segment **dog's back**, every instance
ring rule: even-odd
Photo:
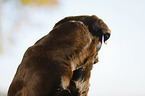
[[[70,60],[82,51],[87,44],[90,43],[90,42],[91,37],[87,34],[90,34],[86,26],[83,24],[79,22],[67,22],[63,24],[62,24],[55,28],[47,35],[41,39],[34,45],[28,49],[24,55],[23,59],[17,71],[12,83],[11,84],[8,92],[8,96],[62,96],[68,96],[69,92],[63,93],[63,90],[67,90],[70,84],[70,80],[72,77],[73,73],[72,65],[70,64]]]

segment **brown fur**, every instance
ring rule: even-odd
[[[34,44],[34,45],[27,49],[27,50],[24,55],[23,59],[9,88],[8,95],[9,96],[87,96],[88,88],[89,90],[89,84],[90,72],[94,63],[96,57],[100,48],[96,49],[96,47],[99,43],[101,40],[101,35],[108,34],[109,34],[109,37],[104,40],[107,40],[110,36],[110,31],[105,23],[101,20],[101,24],[99,18],[95,16],[76,16],[69,20],[64,19],[56,24],[52,31]],[[73,17],[66,17],[68,18],[72,18]],[[76,21],[71,21],[74,20]],[[101,26],[104,25],[106,26]]]

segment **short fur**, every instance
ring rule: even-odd
[[[61,21],[56,24],[53,29],[50,33],[39,40],[25,52],[23,59],[17,70],[16,74],[9,88],[8,95],[9,96],[87,96],[87,95],[89,88],[89,84],[90,72],[94,63],[98,58],[96,58],[98,54],[98,52],[101,46],[102,45],[99,45],[101,41],[101,36],[106,34],[109,35],[105,40],[107,40],[110,36],[110,31],[106,24],[101,20],[101,24],[99,18],[95,16],[77,16],[75,17],[69,17],[65,18]],[[96,48],[98,44],[100,47]]]

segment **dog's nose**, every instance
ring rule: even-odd
[[[104,42],[108,40],[110,37],[110,33],[105,33],[104,36]]]
[[[108,28],[104,30],[102,28],[102,35],[104,35],[104,42],[108,40],[109,39],[111,34],[111,30]]]
[[[98,30],[99,35],[98,33],[99,39],[99,40],[102,44],[104,41],[104,43],[110,38],[111,32],[110,30],[103,32],[100,28],[100,30]]]

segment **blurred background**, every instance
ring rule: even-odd
[[[95,15],[102,19],[108,25],[112,32],[111,38],[108,40],[108,44],[106,45],[103,44],[101,49],[99,53],[99,63],[95,64],[91,73],[89,96],[145,96],[145,34],[145,0],[0,0],[0,96],[6,96],[9,86],[16,72],[18,66],[21,62],[24,53],[28,47],[33,45],[38,39],[47,34],[51,31],[55,23],[67,16],[86,15]]]

